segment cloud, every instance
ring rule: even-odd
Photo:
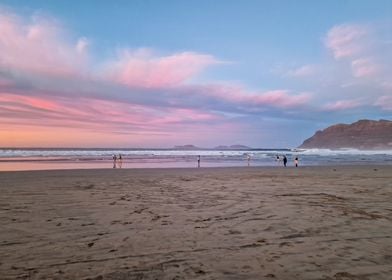
[[[287,72],[287,76],[294,77],[304,77],[311,76],[316,74],[316,66],[314,65],[304,65],[302,66],[297,68],[289,71]]]
[[[89,42],[87,38],[83,37],[81,38],[79,38],[77,42],[75,48],[76,46],[76,50],[78,54],[83,54],[87,52],[87,49],[89,45]]]
[[[331,91],[323,91],[322,84],[313,89],[304,84],[295,89],[284,86],[273,89],[257,89],[231,82],[197,82],[198,75],[210,67],[223,65],[222,61],[211,54],[199,53],[192,50],[163,54],[151,49],[126,49],[119,51],[113,59],[90,61],[90,40],[82,36],[73,40],[59,23],[42,17],[34,17],[29,20],[24,20],[14,14],[0,11],[0,122],[7,127],[56,128],[60,127],[92,133],[108,133],[112,135],[140,135],[144,137],[156,135],[176,138],[172,135],[182,134],[190,139],[197,133],[211,133],[225,129],[232,132],[250,130],[249,123],[255,124],[266,116],[281,120],[306,119],[316,118],[315,114],[337,111],[348,111],[363,106],[365,99],[368,105],[391,111],[389,94],[390,84],[387,72],[388,60],[384,59],[384,52],[376,52],[372,47],[375,43],[370,42],[372,29],[356,25],[335,26],[328,32],[326,45],[332,52],[336,69],[345,63],[346,68],[329,74],[338,76]],[[301,77],[323,75],[323,65],[307,64],[287,72],[286,76]],[[335,88],[342,83],[355,85],[332,92]],[[344,71],[350,71],[351,78],[339,76]],[[376,84],[383,89],[378,92]]]
[[[320,104],[320,109],[328,111],[355,111],[359,118],[364,118],[359,114],[375,114],[377,109],[381,118],[384,114],[380,108],[387,112],[389,100],[386,96],[390,94],[389,82],[392,78],[392,54],[390,50],[390,32],[385,30],[385,26],[379,22],[377,23],[355,24],[343,24],[334,26],[328,31],[324,41],[326,47],[332,52],[333,58],[317,68],[325,72],[322,75],[327,82],[324,88],[320,86],[317,100]],[[353,109],[361,107],[361,111]]]
[[[141,49],[132,52],[128,50],[122,51],[116,61],[109,64],[107,72],[112,80],[131,87],[147,87],[151,88],[176,86],[188,81],[207,67],[220,62],[212,56],[193,52],[183,52],[161,57],[153,55],[151,51]]]
[[[197,122],[204,120],[224,120],[222,116],[216,115],[215,111],[227,113],[254,114],[255,112],[274,111],[277,115],[281,109],[294,108],[305,105],[310,99],[310,93],[297,93],[287,90],[250,91],[245,88],[230,86],[218,83],[202,84],[192,83],[192,79],[208,67],[223,63],[212,55],[186,51],[160,56],[150,49],[122,50],[114,60],[97,62],[93,65],[102,65],[101,75],[97,75],[92,65],[87,63],[89,39],[82,37],[75,41],[67,38],[66,33],[58,23],[37,17],[27,22],[12,14],[1,13],[0,22],[7,26],[1,25],[0,60],[0,92],[12,94],[14,101],[23,104],[23,108],[38,109],[36,104],[44,104],[42,100],[53,101],[59,107],[53,112],[45,112],[56,119],[61,118],[61,114],[72,121],[87,121],[84,113],[96,110],[94,106],[107,102],[107,108],[118,107],[121,101],[128,108],[142,107],[152,115],[164,119],[179,119],[181,115],[184,123]],[[131,119],[125,111],[120,115],[127,117],[120,120],[109,111],[100,110],[100,117],[127,123]],[[164,112],[169,109],[180,113],[175,116]],[[77,101],[84,105],[84,109],[78,109]],[[148,119],[148,114],[139,114],[144,119]],[[19,110],[21,117],[24,111]]]
[[[311,98],[311,94],[307,93],[292,94],[287,90],[275,90],[271,91],[263,92],[256,94],[234,93],[229,99],[249,107],[250,108],[259,108],[260,106],[265,107],[265,106],[285,109],[288,108],[293,108],[307,104]]]
[[[84,66],[85,57],[80,51],[83,47],[83,43],[78,43],[79,47],[75,49],[74,44],[69,43],[64,38],[65,36],[57,22],[49,19],[36,16],[29,21],[25,21],[13,14],[0,10],[0,70],[15,73],[27,73],[32,72],[50,76],[64,76],[79,75]]]
[[[352,77],[360,79],[367,78],[380,81],[388,79],[391,77],[388,73],[392,68],[392,56],[390,50],[390,43],[388,43],[390,39],[387,34],[391,32],[383,32],[383,25],[369,24],[343,24],[335,26],[328,31],[325,41],[326,47],[330,49],[335,59],[343,62],[349,64]]]
[[[392,95],[385,95],[380,97],[375,101],[374,105],[379,107],[386,111],[392,111]]]
[[[380,66],[374,62],[371,58],[360,58],[353,60],[351,63],[351,65],[353,76],[357,78],[368,77],[376,75],[379,71]]]
[[[339,100],[328,104],[324,106],[324,109],[328,111],[340,111],[352,109],[357,108],[361,106],[363,106],[362,102],[358,100]]]
[[[363,25],[355,24],[344,24],[340,25],[337,25],[328,31],[327,35],[325,39],[325,46],[331,50],[335,59],[349,58],[359,54],[363,51],[366,46],[364,43],[366,37],[369,31],[367,27]]]

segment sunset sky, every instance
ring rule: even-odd
[[[277,148],[296,147],[316,131],[336,123],[349,123],[362,119],[392,119],[392,0],[271,1],[263,0],[226,1],[222,0],[154,1],[145,0],[113,1],[0,1],[0,147],[171,147],[175,145],[192,144],[202,147],[239,144],[262,148]]]

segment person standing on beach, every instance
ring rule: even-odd
[[[197,158],[198,164],[198,168],[200,168],[200,155],[198,155],[198,160]]]
[[[249,167],[250,165],[250,160],[251,158],[249,154],[247,154],[247,161]]]
[[[296,168],[297,166],[298,168],[298,157],[295,157],[294,163]]]
[[[118,158],[119,162],[118,166],[119,164],[119,168],[122,168],[122,156],[120,153]]]
[[[117,164],[117,156],[115,155],[113,155],[113,168],[116,168]]]
[[[287,158],[284,154],[283,159],[283,163],[286,168],[287,162]]]

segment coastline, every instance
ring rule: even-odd
[[[389,279],[392,272],[392,218],[392,166],[370,165],[331,166],[280,167],[159,168],[135,169],[92,169],[0,172],[0,217],[2,224],[0,231],[1,248],[0,273],[3,279],[27,278],[82,279],[237,279]]]
[[[274,166],[283,165],[281,160],[284,155],[288,158],[288,166],[293,166],[295,158],[299,158],[299,166],[362,165],[392,165],[392,150],[384,151],[369,151],[346,149],[337,151],[333,150],[312,149],[308,150],[286,149],[263,149],[241,150],[203,150],[137,149],[120,150],[100,149],[41,149],[0,149],[0,171],[23,170],[73,169],[105,169],[113,167],[113,156],[122,156],[122,168],[192,168],[197,167],[199,155],[201,160],[201,167],[215,167]],[[280,162],[276,162],[279,156]]]

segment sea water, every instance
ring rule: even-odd
[[[367,164],[392,165],[392,150],[380,151],[366,151],[351,149],[334,150],[322,149],[254,149],[232,150],[201,149],[195,150],[169,149],[101,149],[63,148],[59,149],[53,148],[0,148],[0,171],[13,170],[35,170],[58,169],[101,168],[119,168],[119,162],[114,166],[113,155],[122,156],[122,168],[196,168],[199,155],[201,167],[256,166],[277,166],[282,165],[283,154],[288,158],[288,166],[294,166],[294,159],[298,157],[300,166],[329,165],[350,165]]]

